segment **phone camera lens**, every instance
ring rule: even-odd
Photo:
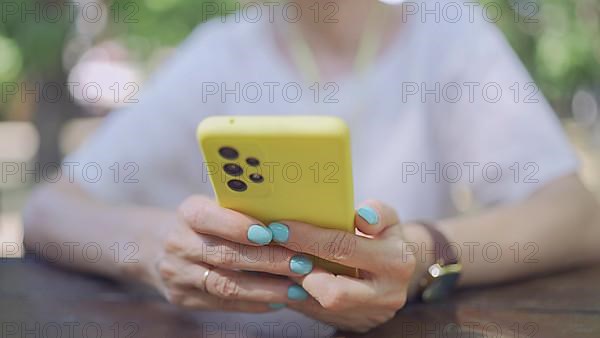
[[[231,147],[221,147],[219,150],[219,154],[224,158],[230,160],[234,160],[238,158],[239,156],[239,154],[237,150]]]
[[[254,173],[249,176],[249,177],[252,182],[256,183],[260,183],[264,181],[264,177],[262,175],[255,173]]]
[[[247,190],[247,185],[243,181],[234,179],[227,182],[228,187],[234,191],[238,192],[242,192]]]
[[[238,165],[234,163],[224,164],[223,168],[226,173],[232,176],[239,176],[243,174],[243,169]]]
[[[258,159],[253,157],[250,157],[246,159],[246,163],[251,166],[256,167],[260,165],[260,161]]]

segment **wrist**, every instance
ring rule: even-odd
[[[431,248],[433,245],[433,241],[430,234],[422,224],[414,223],[409,223],[402,226],[405,238],[405,247],[409,250],[411,250],[416,262],[415,269],[408,286],[408,299],[413,300],[418,297],[421,287],[421,281],[425,278],[428,269],[434,262],[434,258],[430,255],[424,255],[421,253],[424,248]]]
[[[421,257],[426,257],[420,260],[426,263],[424,267],[426,269],[424,274],[416,276],[417,280],[416,289],[422,301],[427,302],[435,302],[447,298],[457,286],[462,270],[462,266],[459,260],[459,255],[453,247],[446,234],[441,231],[439,226],[426,222],[420,222],[421,230],[425,230],[429,235],[429,243],[422,241]],[[433,262],[426,261],[427,253],[431,253],[433,257]],[[427,249],[428,245],[431,249]]]
[[[137,244],[138,255],[133,256],[132,260],[120,262],[122,273],[128,279],[135,280],[150,286],[156,287],[160,280],[157,269],[157,264],[163,254],[164,243],[168,234],[168,230],[176,226],[177,218],[176,213],[159,210],[150,210],[146,209],[139,212],[133,212],[130,219],[131,224],[136,224],[135,234],[136,234],[134,243]]]

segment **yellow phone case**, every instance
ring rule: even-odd
[[[323,227],[354,232],[354,206],[349,129],[340,118],[321,116],[216,116],[207,118],[200,123],[197,130],[197,137],[205,159],[203,179],[210,178],[218,203],[222,206],[249,215],[267,224],[276,221],[291,220],[300,221]],[[356,275],[355,269],[317,260],[318,264],[335,273]],[[329,250],[326,246],[317,250]]]

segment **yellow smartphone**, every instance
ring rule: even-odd
[[[205,160],[203,179],[210,178],[218,203],[223,207],[232,209],[253,217],[267,225],[273,221],[291,220],[304,222],[323,227],[354,232],[354,201],[349,128],[341,119],[327,116],[215,116],[204,119],[197,128],[197,138]],[[315,259],[318,264],[337,274],[356,275],[355,269]],[[317,248],[324,251],[329,248]]]

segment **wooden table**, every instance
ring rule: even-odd
[[[138,286],[126,285],[92,276],[69,272],[35,260],[0,259],[0,336],[4,338],[21,337],[230,337],[253,337],[257,325],[250,327],[240,327],[239,333],[219,332],[216,326],[205,326],[202,313],[181,310],[166,303],[150,290]],[[600,337],[600,266],[491,288],[463,291],[447,302],[432,305],[414,304],[399,312],[393,320],[364,336],[371,337],[585,337]],[[334,336],[351,337],[356,335],[337,332]],[[303,336],[314,336],[314,331],[306,329]],[[269,330],[267,325],[261,332],[268,337]],[[296,336],[293,331],[288,331],[290,337]]]

